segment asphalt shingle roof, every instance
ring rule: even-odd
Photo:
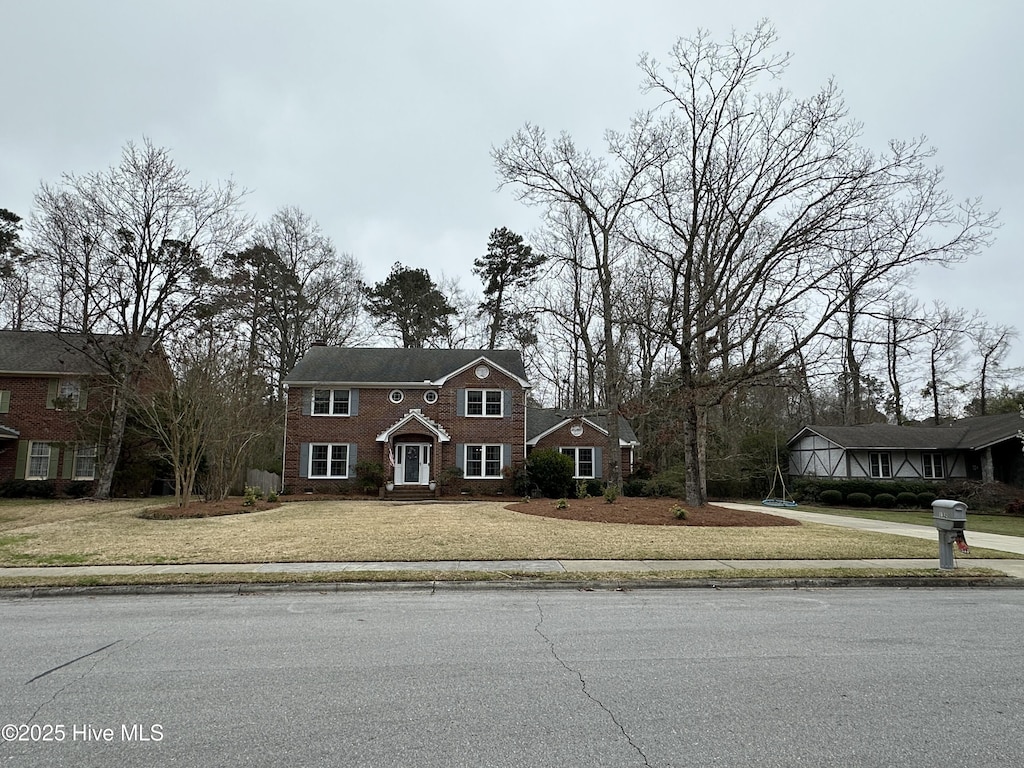
[[[901,426],[886,424],[871,424],[848,426],[807,426],[797,436],[810,432],[816,433],[845,448],[860,449],[873,449],[954,450],[959,449],[978,450],[997,443],[1016,438],[1017,431],[1024,428],[1024,419],[1015,413],[959,419],[945,426]]]
[[[567,420],[578,418],[581,414],[562,409],[527,407],[526,412],[526,432],[528,441],[556,427]],[[628,442],[638,442],[636,435],[629,422],[620,415],[619,420],[620,440]],[[608,427],[608,417],[604,415],[595,415],[586,414],[582,416],[607,433]]]
[[[516,350],[367,348],[352,348],[328,346],[313,346],[302,358],[284,380],[288,383],[391,383],[420,384],[426,381],[436,381],[484,357],[494,364],[525,381],[527,377],[521,354]]]
[[[98,372],[99,368],[93,360],[81,350],[86,348],[87,338],[81,334],[58,334],[42,331],[0,331],[0,373],[63,374],[89,374]]]

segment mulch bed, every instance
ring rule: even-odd
[[[509,509],[525,514],[569,520],[646,525],[705,526],[739,526],[756,527],[800,525],[799,521],[759,512],[744,510],[733,510],[710,506],[692,508],[686,507],[686,519],[677,519],[672,512],[673,506],[682,506],[678,500],[665,498],[631,497],[620,497],[613,503],[609,504],[602,498],[569,499],[567,509],[557,509],[555,500],[541,499],[510,504]]]
[[[264,511],[279,507],[281,503],[260,501],[253,505],[249,506],[244,505],[241,497],[230,497],[224,500],[215,502],[195,501],[185,507],[170,506],[144,510],[136,516],[147,519],[164,520],[201,518],[241,514]]]
[[[566,509],[558,509],[554,499],[535,499],[529,502],[516,502],[506,505],[509,510],[531,515],[577,521],[647,525],[696,526],[738,526],[755,527],[801,525],[798,521],[760,512],[744,510],[733,510],[710,506],[686,509],[686,519],[677,519],[672,511],[675,506],[682,506],[678,500],[669,498],[620,497],[612,504],[607,503],[602,496],[585,499],[570,499]],[[337,500],[351,497],[323,494],[280,497],[278,502],[259,501],[254,506],[244,506],[242,497],[233,497],[217,502],[195,501],[185,508],[169,506],[141,511],[138,516],[148,519],[165,520],[200,518],[251,513],[273,509],[288,501]],[[465,497],[455,497],[449,501],[465,502]],[[497,497],[487,497],[488,501],[498,501]],[[357,497],[364,501],[373,497]]]

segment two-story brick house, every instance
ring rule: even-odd
[[[73,481],[89,482],[95,479],[97,467],[97,445],[83,438],[86,417],[98,399],[90,396],[90,387],[99,371],[95,362],[82,352],[86,340],[82,336],[34,331],[0,331],[0,484],[14,480],[52,481],[56,490]]]
[[[460,486],[482,493],[506,488],[505,471],[522,464],[533,447],[553,447],[573,456],[578,479],[608,478],[607,429],[601,417],[578,417],[547,409],[529,408],[526,400],[530,387],[520,352],[504,350],[371,349],[314,346],[286,378],[288,397],[283,483],[289,491],[332,491],[355,476],[356,462],[365,459],[383,465],[388,483],[423,488],[440,478],[447,467],[461,470]],[[623,473],[629,473],[636,439],[624,419],[620,423]]]
[[[297,491],[328,491],[355,477],[355,466],[361,459],[380,463],[394,486],[427,487],[447,467],[461,468],[465,486],[484,491],[502,486],[505,468],[521,464],[525,458],[525,416],[528,382],[520,353],[506,350],[373,349],[313,346],[285,379],[288,395],[283,481],[285,489]]]

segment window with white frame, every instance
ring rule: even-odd
[[[503,417],[503,404],[504,396],[503,391],[499,390],[471,389],[466,391],[466,407],[465,412],[467,416]]]
[[[942,457],[941,453],[923,453],[922,457],[923,477],[930,479],[940,479],[944,477],[944,473]]]
[[[466,445],[465,450],[465,459],[464,478],[498,478],[502,476],[501,470],[502,462],[502,445]]]
[[[91,480],[95,479],[97,455],[97,447],[94,445],[78,445],[75,451],[72,475],[72,479],[77,480]]]
[[[314,389],[312,397],[312,415],[346,416],[350,414],[350,389]]]
[[[594,449],[590,447],[570,447],[560,449],[561,453],[570,457],[574,463],[574,479],[587,479],[595,477],[594,470]]]
[[[80,382],[76,379],[60,379],[59,382],[56,395],[55,407],[64,410],[78,410],[80,401]]]
[[[348,477],[348,444],[311,444],[309,448],[309,466],[308,477],[313,478],[325,478],[344,479]]]
[[[872,452],[870,455],[870,474],[872,478],[892,478],[890,453],[886,452]]]
[[[51,445],[46,442],[37,442],[33,441],[30,445],[28,456],[28,463],[25,476],[27,480],[47,480],[49,472],[51,451]]]

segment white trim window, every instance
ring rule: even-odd
[[[78,445],[75,450],[72,474],[72,479],[78,481],[83,481],[94,480],[96,475],[97,447],[94,445]]]
[[[561,453],[572,458],[574,465],[574,479],[591,479],[595,477],[594,470],[595,466],[594,461],[594,449],[591,447],[565,447],[560,449]]]
[[[49,475],[51,452],[51,444],[47,442],[32,441],[29,447],[25,477],[26,480],[44,480],[48,479]]]
[[[466,403],[465,412],[467,416],[476,417],[503,417],[504,392],[500,390],[480,389],[466,389]]]
[[[938,453],[922,453],[922,468],[923,476],[928,479],[940,479],[944,478],[944,472],[942,454]]]
[[[348,444],[318,444],[314,443],[309,445],[309,457],[308,478],[317,478],[347,479],[349,475],[348,470]]]
[[[891,458],[889,452],[872,452],[869,457],[870,469],[870,477],[880,479],[888,479],[892,477],[891,462]]]
[[[79,410],[81,391],[81,387],[78,379],[60,379],[57,392],[57,398],[55,402],[56,407],[62,410]]]
[[[465,445],[464,477],[480,479],[502,478],[502,446],[498,444]]]
[[[317,416],[348,416],[350,412],[351,393],[350,389],[312,389],[312,405],[311,414]]]

